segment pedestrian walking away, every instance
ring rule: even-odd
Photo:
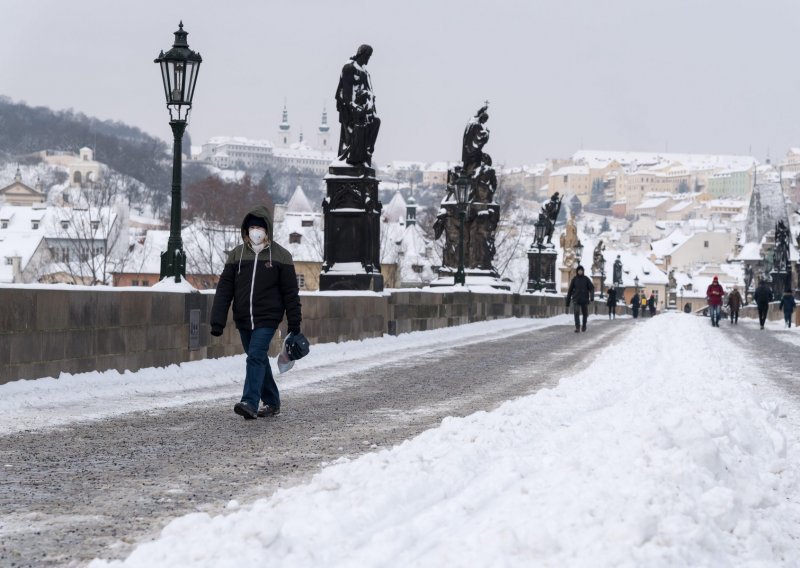
[[[215,293],[210,322],[212,335],[221,336],[225,328],[231,303],[233,303],[233,320],[238,331],[244,351],[247,355],[244,386],[241,401],[234,406],[234,411],[246,419],[276,415],[280,413],[281,402],[278,388],[273,377],[268,357],[268,347],[285,314],[288,322],[287,347],[296,343],[296,339],[300,337],[307,353],[307,342],[300,332],[301,318],[301,306],[295,270],[291,254],[283,247],[273,242],[273,225],[271,216],[266,206],[258,206],[246,214],[241,225],[242,242],[229,253]],[[259,400],[265,405],[259,409]]]
[[[731,325],[737,325],[739,313],[743,300],[738,288],[735,286],[728,296],[727,303],[730,313],[730,317]]]
[[[643,291],[640,302],[642,303],[640,305],[641,309],[643,318],[647,315],[647,299],[645,295],[647,293]]]
[[[712,283],[708,287],[706,293],[711,321],[713,327],[719,327],[719,322],[724,294],[724,289],[719,283],[718,277],[714,275]]]
[[[653,317],[656,313],[656,299],[653,291],[651,294],[647,301],[647,306],[651,317]]]
[[[638,318],[640,306],[640,297],[637,291],[632,298],[631,302],[632,314],[634,319]]]
[[[584,274],[584,268],[579,265],[576,270],[576,275],[570,283],[566,299],[566,304],[568,308],[573,300],[574,304],[573,310],[575,326],[575,332],[586,331],[588,315],[588,307],[589,303],[594,301],[594,287],[590,278]]]
[[[608,315],[609,319],[615,319],[616,306],[617,302],[617,292],[616,288],[612,287],[607,290],[607,297]]]
[[[787,328],[791,328],[791,321],[794,310],[796,306],[796,302],[794,296],[790,290],[786,290],[783,295],[780,301],[780,307],[783,311],[784,315],[784,320]]]
[[[770,302],[773,301],[773,293],[770,287],[766,284],[765,280],[761,279],[753,294],[753,297],[756,302],[758,310],[760,329],[763,330],[767,316]]]

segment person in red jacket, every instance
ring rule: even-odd
[[[719,284],[718,277],[714,276],[712,283],[707,289],[706,296],[708,303],[712,326],[719,327],[719,323],[724,294],[724,288]]]

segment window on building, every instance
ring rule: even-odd
[[[61,221],[61,228],[64,229],[68,229],[69,227],[69,221]]]
[[[135,279],[133,279],[131,283],[131,286],[139,286],[139,280]]]
[[[92,231],[97,231],[99,227],[99,221],[92,221],[91,223]]]
[[[80,171],[76,171],[74,174],[73,179],[74,183],[79,184],[83,183],[82,182],[82,178],[81,173]]]
[[[422,273],[423,271],[423,266],[418,264],[413,264],[412,267],[413,272],[418,273]]]
[[[710,241],[706,240],[704,242],[704,248],[709,248],[709,242]]]
[[[296,275],[298,286],[298,288],[304,289],[305,287],[305,275],[301,273],[296,274]]]
[[[69,249],[65,249],[67,248],[61,250],[62,262],[66,263],[69,262],[70,258]]]
[[[563,183],[568,183],[568,177],[569,176],[565,175],[563,177]]]
[[[32,221],[32,228],[33,230],[37,230],[39,227],[39,222],[37,221]]]
[[[289,240],[290,244],[300,244],[302,239],[302,235],[298,233],[291,233],[289,236]]]
[[[8,222],[7,220],[4,220],[0,221],[0,228],[5,229],[9,228],[8,227]]]
[[[5,257],[5,264],[8,265],[12,265],[13,263],[12,257]]]
[[[149,280],[147,279],[143,279],[142,282],[142,286],[149,286]]]
[[[313,220],[302,220],[301,225],[303,227],[312,227],[313,225]]]

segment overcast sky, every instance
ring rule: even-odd
[[[203,57],[189,129],[196,146],[215,134],[274,139],[285,98],[292,127],[313,141],[324,103],[338,140],[338,125],[333,96],[341,67],[362,42],[374,46],[370,67],[382,128],[376,146],[376,160],[459,160],[463,126],[485,99],[490,100],[491,139],[485,148],[499,165],[531,164],[553,157],[567,157],[580,148],[599,149],[744,154],[782,156],[789,146],[800,146],[800,70],[797,43],[800,32],[800,3],[796,0],[527,0],[387,1],[327,0],[166,2],[162,0],[3,0],[0,10],[4,24],[0,40],[0,92],[18,101],[123,121],[165,139],[171,138],[159,72],[152,59],[171,45],[178,20],[183,19],[190,43]]]

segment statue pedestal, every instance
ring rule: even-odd
[[[510,291],[511,287],[509,283],[502,281],[494,270],[469,269],[465,267],[465,287],[478,286],[488,286],[497,289]],[[457,269],[444,266],[439,269],[437,278],[428,285],[432,287],[453,286],[461,286],[454,283],[454,279]]]
[[[770,274],[772,278],[772,289],[775,299],[778,300],[783,294],[786,289],[790,287],[790,281],[787,277],[789,276],[787,272],[783,271],[772,271]]]
[[[378,198],[378,183],[374,169],[366,166],[355,166],[342,162],[333,162],[329,168],[329,173],[325,178],[327,189],[322,205],[324,218],[324,245],[322,271],[320,275],[320,290],[361,290],[382,291],[384,283],[380,270],[380,214],[382,206]]]
[[[557,253],[553,248],[543,248],[540,250],[537,246],[531,245],[527,252],[529,263],[528,281],[526,291],[531,292],[541,290],[552,293],[556,293],[555,273],[555,269]]]
[[[605,295],[604,283],[604,279],[602,274],[592,274],[592,282],[595,288],[595,297],[604,297]]]

